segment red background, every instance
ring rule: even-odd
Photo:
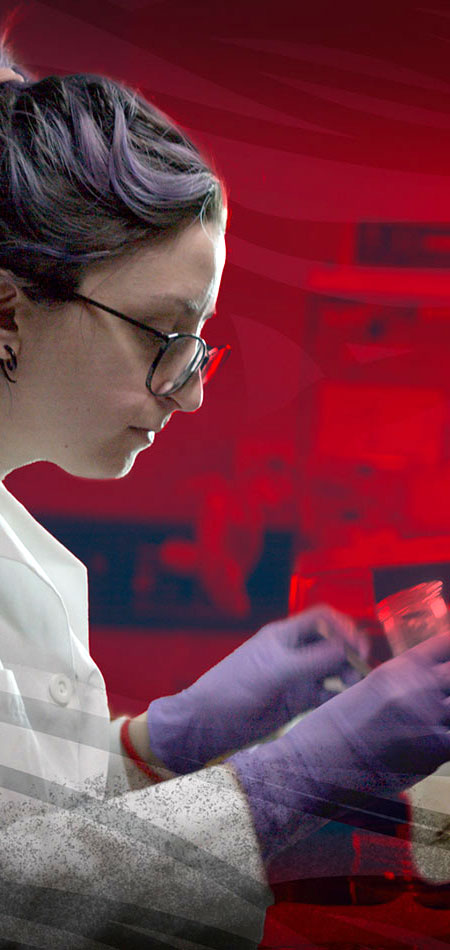
[[[449,271],[450,223],[450,6],[441,0],[429,8],[402,0],[390,4],[229,0],[225,3],[158,0],[49,0],[22,3],[12,35],[20,61],[37,75],[83,71],[105,73],[137,87],[185,127],[213,157],[229,188],[231,214],[227,263],[214,331],[216,342],[231,342],[234,356],[212,386],[201,412],[192,417],[178,415],[154,447],[140,457],[127,480],[107,483],[76,481],[50,465],[38,464],[11,475],[7,485],[33,512],[143,522],[195,519],[195,501],[183,487],[196,477],[231,476],[242,453],[280,454],[295,472],[295,494],[272,508],[268,523],[295,531],[298,551],[291,607],[325,598],[361,618],[373,611],[373,566],[450,561]],[[131,711],[139,710],[148,699],[193,678],[250,633],[243,622],[242,631],[199,636],[184,632],[92,629],[92,649],[105,674],[115,709],[126,701]],[[378,909],[385,935],[346,935],[346,946],[426,946],[417,935],[435,926],[446,945],[450,940],[447,916],[414,922],[416,936],[389,932],[389,914]],[[410,224],[384,258],[361,260],[360,223]],[[297,913],[291,908],[290,931],[268,934],[267,945],[299,947]]]

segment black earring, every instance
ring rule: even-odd
[[[4,348],[9,354],[9,359],[5,360],[0,360],[0,368],[7,380],[14,384],[18,381],[13,379],[8,375],[7,369],[10,372],[14,372],[17,367],[17,359],[16,355],[14,351],[10,346],[5,344]]]

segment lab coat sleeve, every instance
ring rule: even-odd
[[[92,948],[104,945],[119,947],[231,947],[235,950],[256,948],[262,936],[265,909],[272,901],[245,797],[228,767],[218,766],[104,801],[83,797],[69,807],[39,803],[13,806],[13,814],[3,811],[0,859],[0,934],[13,942],[56,948]]]
[[[450,763],[446,763],[433,774],[411,788],[407,794],[410,811],[410,843],[413,874],[428,884],[441,885],[450,883]]]

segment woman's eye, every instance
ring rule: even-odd
[[[153,352],[162,344],[157,337],[151,333],[141,333],[141,343],[146,352]]]

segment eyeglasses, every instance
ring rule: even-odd
[[[229,355],[231,349],[229,345],[210,347],[200,336],[184,333],[173,333],[167,334],[152,328],[118,311],[79,293],[73,293],[71,299],[77,299],[93,305],[137,327],[154,336],[160,343],[158,351],[151,365],[146,378],[146,386],[154,396],[170,396],[182,388],[196,373],[200,373],[203,385],[207,383]]]

